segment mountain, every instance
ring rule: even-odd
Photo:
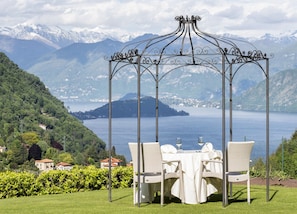
[[[107,30],[99,26],[93,29],[78,29],[67,30],[62,28],[58,26],[51,26],[36,24],[38,25],[30,24],[21,24],[11,27],[0,27],[0,35],[4,35],[13,38],[23,40],[32,40],[39,41],[55,48],[55,49],[59,49],[65,47],[74,43],[95,43],[109,38],[109,39],[121,41],[127,41],[136,36],[131,33],[130,35],[124,33],[117,29],[111,30]]]
[[[29,72],[39,76],[55,96],[62,100],[69,101],[77,100],[84,101],[105,100],[108,96],[106,89],[108,86],[108,61],[104,59],[107,58],[127,44],[126,42],[121,42],[108,39],[95,43],[88,44],[84,43],[76,43],[56,51],[41,58],[34,65],[27,69]],[[191,98],[205,101],[214,102],[220,99],[221,93],[221,75],[206,68],[201,68],[197,69],[189,67],[177,72],[172,72],[165,77],[160,83],[160,99],[171,97]],[[274,56],[270,61],[270,70],[272,74],[296,65],[295,53],[292,47],[297,44],[296,40],[291,40],[284,43],[270,39],[263,38],[254,42],[260,45],[265,52],[270,53],[270,50],[279,52],[274,52]],[[136,82],[137,77],[135,71],[131,69],[126,69],[114,76],[113,81],[113,94],[115,98],[119,98],[128,93],[136,91]],[[261,72],[256,71],[252,70],[243,70],[233,82],[236,89],[236,93],[241,93],[260,82],[264,78]],[[146,84],[142,84],[142,93],[152,96],[155,88],[155,83],[151,76],[143,74],[143,78]],[[135,38],[132,43],[140,39],[153,37],[148,34]]]
[[[129,42],[133,42],[152,37],[157,35],[147,34],[136,37],[132,35],[128,36],[115,32],[111,33],[99,28],[95,31],[89,30],[81,31],[67,30],[57,27],[52,27],[41,25],[34,26],[30,25],[20,25],[13,28],[1,28],[0,33],[6,40],[0,40],[0,49],[20,66],[41,79],[55,97],[65,102],[78,101],[83,102],[107,100],[108,94],[108,58],[123,47]],[[188,67],[170,73],[159,83],[160,100],[166,100],[167,104],[175,103],[182,100],[183,104],[204,105],[219,105],[221,94],[221,75],[206,68],[192,68]],[[271,76],[283,71],[297,68],[296,58],[297,46],[297,40],[296,33],[275,36],[266,34],[260,38],[244,38],[233,35],[227,35],[230,39],[250,41],[256,48],[267,54],[270,58],[269,70]],[[233,81],[234,96],[240,96],[253,87],[257,86],[264,78],[262,72],[254,69],[251,64],[238,73]],[[124,69],[113,76],[113,99],[117,99],[128,93],[135,92],[137,87],[136,82],[136,72],[132,69]],[[151,76],[145,74],[141,77],[145,83],[141,88],[143,94],[154,97],[155,82]],[[11,53],[7,47],[9,37],[14,49]],[[30,41],[22,51],[22,44]]]
[[[124,41],[129,39],[133,36],[122,34],[123,33],[106,32],[98,27],[98,28],[92,30],[86,29],[66,30],[56,26],[36,25],[20,24],[13,27],[0,27],[0,51],[4,52],[9,57],[24,69],[26,69],[33,65],[39,58],[60,49],[76,43],[95,43],[107,39],[119,40]]]
[[[63,160],[63,157],[68,157],[68,161],[78,164],[89,164],[90,157],[93,162],[99,163],[100,158],[106,158],[105,143],[100,139],[93,132],[87,128],[77,119],[70,114],[64,106],[62,102],[52,95],[39,78],[22,70],[15,64],[4,54],[0,52],[0,128],[0,146],[4,146],[8,149],[6,154],[0,155],[0,169],[17,168],[28,160],[29,157],[28,152],[33,144],[37,144],[41,148],[42,154],[42,158],[46,157],[54,160],[58,162]]]
[[[297,77],[297,68],[291,69],[280,72],[274,75],[269,79],[270,91],[269,96],[270,102],[269,106],[271,111],[276,112],[280,112],[297,113],[297,87],[296,83]],[[233,100],[235,108],[242,110],[255,111],[265,111],[266,105],[266,82],[262,80],[257,86],[253,87],[246,91],[243,95],[239,97],[235,97]]]
[[[135,96],[131,97],[131,95],[126,96],[126,98],[122,98],[119,100],[112,102],[112,114],[113,118],[137,117],[137,100]],[[83,112],[74,112],[71,114],[81,120],[93,119],[102,118],[108,118],[109,114],[108,115],[109,109],[109,104],[106,104],[101,107],[94,110]],[[141,117],[155,117],[156,115],[155,109],[156,103],[156,99],[152,97],[148,96],[142,96],[141,99]],[[183,111],[178,111],[159,101],[159,117],[176,116],[188,116],[189,114]]]
[[[8,36],[2,35],[0,35],[0,51],[3,52],[10,58],[17,62],[19,66],[25,69],[30,67],[34,65],[39,57],[55,51],[56,50],[55,48],[44,43],[40,41],[34,40],[30,40],[16,39]]]

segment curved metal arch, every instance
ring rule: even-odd
[[[122,65],[119,68],[115,69],[116,68],[115,66],[112,72],[111,72],[112,74],[111,79],[119,72],[125,67],[128,66],[133,66],[136,71],[137,74],[137,65],[133,64],[126,63]],[[156,77],[153,72],[154,71],[151,71],[150,67],[154,66],[152,65],[154,64],[151,64],[147,67],[142,64],[140,64],[140,67],[143,68],[141,72],[140,73],[141,77],[145,72],[147,72],[152,76],[155,81],[156,81]],[[117,65],[120,65],[121,63],[122,62],[117,62]],[[177,69],[179,68],[175,68],[173,69]]]
[[[166,76],[172,72],[177,70],[178,69],[185,67],[191,67],[196,65],[188,64],[178,64],[177,63],[178,67],[175,67],[167,71],[160,74],[161,73],[157,73],[159,74],[157,75],[162,77],[158,78],[159,82]],[[211,69],[212,71],[217,72],[222,75],[221,71],[215,66],[211,63],[207,63],[203,64],[200,64],[199,66]],[[146,68],[141,72],[144,73],[146,71],[148,71],[152,77],[153,77],[156,82],[157,80],[157,79],[154,73],[149,68],[142,65],[139,66]],[[148,66],[150,67],[153,65]],[[158,64],[155,65],[158,66]]]
[[[234,65],[235,64],[230,64],[228,68],[229,72],[229,79],[227,76],[225,77],[229,82],[229,102],[229,118],[230,140],[232,140],[232,122],[233,118],[232,113],[232,109],[233,97],[232,99],[233,92],[233,88],[232,90],[233,84],[233,80],[236,75],[240,70],[242,67],[247,65],[248,64],[255,64],[264,74],[267,77],[268,74],[265,71],[261,64],[257,61],[252,61],[250,62],[246,62],[242,64],[238,64],[240,65],[235,69],[235,72],[233,72],[232,65]]]
[[[140,76],[141,76],[146,72],[147,72],[152,76],[155,81],[156,81],[156,79],[153,73],[150,69],[150,67],[154,66],[152,65],[151,65],[148,67],[146,67],[141,64],[140,65],[139,64],[140,68],[145,68],[141,70],[143,71],[140,72]]]
[[[142,47],[139,47],[145,43],[146,45],[147,46],[142,49],[145,50],[148,48],[148,44],[151,44],[151,42],[157,38],[163,38],[153,43],[152,44],[155,44],[167,39],[167,37],[171,37],[172,34],[177,34],[180,30],[178,27],[176,30],[170,33],[156,37],[155,37],[148,39],[143,39],[145,40],[131,42],[126,45],[122,48],[120,52],[116,52],[119,53],[125,52],[125,50],[139,50],[137,49]],[[132,48],[128,48],[132,46],[134,48],[130,49]],[[138,54],[140,55],[144,55],[142,51],[142,54]]]
[[[116,69],[116,67],[114,67],[113,71],[111,73],[112,76],[110,77],[112,78],[125,67],[127,66],[131,66],[132,65],[136,71],[137,73],[137,65],[133,63],[134,64],[132,64],[125,62],[126,63],[121,62],[117,62],[117,65],[115,66],[121,65],[120,67]],[[150,72],[149,69],[149,68],[144,66],[142,63],[140,66],[141,67],[145,69],[141,72],[141,75],[147,70],[152,74],[151,70]],[[151,65],[148,67],[152,66],[154,65]]]
[[[240,69],[248,64],[254,64],[262,71],[266,78],[267,74],[265,71],[265,70],[259,62],[255,61],[250,61],[252,62],[247,62],[243,64],[240,64],[236,69],[234,73],[233,71],[232,78],[233,79],[229,79],[227,80],[232,81],[235,76]],[[234,65],[232,64],[231,64],[229,65]]]
[[[187,59],[183,60],[186,63],[178,63],[178,59],[177,56],[168,56],[167,58],[163,58],[162,61],[164,63],[157,62],[153,62],[151,58],[146,56],[147,57],[142,57],[141,63],[143,63],[139,66],[146,69],[145,70],[141,72],[143,73],[147,70],[153,77],[156,82],[157,80],[157,79],[153,71],[152,72],[149,68],[153,66],[153,65],[158,66],[163,66],[162,68],[166,66],[172,65],[172,66],[176,65],[175,67],[171,68],[167,71],[166,72],[158,73],[158,77],[159,75],[161,76],[159,79],[160,81],[166,76],[170,73],[180,68],[185,67],[192,66],[196,66],[198,65],[202,67],[208,68],[212,70],[221,74],[222,74],[219,68],[218,68],[214,65],[219,65],[219,58],[218,60],[217,58],[215,63],[214,59],[209,58],[207,59],[199,58],[195,56],[198,60],[195,61],[200,61],[200,63],[198,64],[192,65],[194,64],[187,63]],[[143,66],[148,64],[148,67]],[[168,64],[167,61],[171,61]],[[202,49],[201,52],[203,51]]]
[[[162,60],[162,55],[166,53],[165,52],[166,48],[182,37],[182,47],[183,47],[185,40],[186,33],[184,32],[190,32],[189,29],[189,25],[182,24],[183,20],[182,22],[183,17],[182,16],[180,17],[176,17],[175,19],[180,21],[179,24],[178,28],[174,31],[172,33],[150,39],[147,43],[147,44],[143,50],[141,55],[145,55],[147,50],[154,45],[167,40],[170,38],[174,38],[173,39],[163,46],[161,50],[158,55],[159,55],[159,59],[157,64],[159,64]],[[180,50],[179,52],[181,56],[184,48],[180,48]]]
[[[127,64],[129,63],[123,64],[122,62],[122,66],[120,62],[118,62],[116,66],[119,65],[120,65],[120,67],[116,69],[116,67],[114,67],[113,71],[111,73],[111,78],[112,78],[120,71],[124,68],[124,67],[134,65],[132,64]]]
[[[175,39],[174,37],[172,41],[171,41],[163,47],[162,48],[158,55],[159,55],[159,59],[156,62],[156,64],[159,64],[162,60],[162,56],[165,52],[166,48],[168,47],[176,41],[182,36],[183,32],[183,30],[178,37],[177,34],[172,35],[167,37],[166,39],[171,38],[169,37],[177,36]],[[143,50],[142,55],[146,54],[145,53],[144,51],[148,49],[147,48],[151,47],[153,45],[159,43],[157,42],[165,41],[165,39],[166,38],[162,38],[162,40],[156,41],[148,46],[145,46],[147,47]],[[150,40],[152,41],[155,39]]]
[[[193,65],[194,64],[186,64],[172,63],[169,65],[178,65],[178,67],[175,67],[169,70],[164,73],[162,73],[160,80],[164,78],[164,76],[166,76],[173,71],[183,67],[188,67],[198,65],[202,67],[208,68],[212,70],[221,74],[222,76],[221,70],[216,67],[215,64],[219,65],[218,63],[210,62],[208,61],[210,60],[206,60],[199,58],[197,59],[201,61],[206,63],[201,63]],[[134,68],[137,69],[135,63],[130,63],[126,62],[118,61],[114,67],[113,66],[112,77],[114,77],[117,73],[117,72],[121,71],[124,67],[133,65]],[[144,62],[146,61],[150,61],[150,58],[146,58],[148,59],[143,59],[142,63],[144,63],[140,65],[140,67],[145,69],[140,73],[145,73],[143,72],[148,71],[154,78],[156,80],[155,76],[151,70],[149,68],[155,65],[159,65],[160,64],[146,63]],[[252,62],[247,62],[243,64],[240,64],[240,65],[233,74],[233,78],[239,69],[247,64],[253,63],[258,65],[266,76],[264,69],[261,64],[256,61],[250,61]],[[229,66],[227,66],[227,70],[232,65],[234,64],[229,64]],[[230,81],[230,80],[226,75],[226,79]],[[169,57],[168,60],[172,59],[172,57]],[[148,67],[144,66],[146,65],[150,65]],[[119,69],[117,66],[120,65]],[[167,65],[169,64],[163,64],[165,65],[163,66]],[[162,60],[165,61],[165,59]],[[218,58],[217,61],[219,60]]]
[[[240,61],[244,61],[247,57],[246,52],[240,50],[240,47],[231,40],[225,37],[216,37],[213,35],[200,31],[196,23],[202,19],[198,16],[192,16],[191,18],[180,16],[175,18],[179,23],[179,27],[172,33],[161,36],[154,37],[150,39],[143,40],[130,43],[123,47],[119,54],[122,59],[125,55],[127,58],[133,54],[130,53],[135,53],[135,56],[139,55],[142,57],[153,55],[152,52],[155,46],[159,44],[163,46],[157,54],[159,59],[150,60],[155,64],[159,64],[162,60],[162,58],[170,53],[174,54],[177,56],[183,56],[185,53],[190,52],[193,60],[193,64],[196,64],[194,60],[196,54],[199,54],[194,51],[196,49],[193,36],[196,35],[201,41],[196,40],[196,42],[203,44],[203,41],[212,46],[210,49],[214,50],[214,53],[219,56],[224,54],[226,56],[226,60],[229,64],[233,60]],[[252,49],[256,48],[251,43],[241,40],[237,39],[238,43],[240,41],[243,45],[251,47]],[[254,53],[249,49],[248,53]],[[142,51],[138,50],[143,47]],[[192,37],[191,31],[194,33]],[[176,51],[172,53],[173,49]],[[178,41],[181,44],[177,44]]]
[[[181,65],[178,67],[174,67],[176,68],[171,69],[165,73],[162,73],[164,74],[160,76],[162,77],[158,80],[161,80],[166,76],[177,69],[185,67],[189,67],[194,65],[188,64],[190,65]],[[213,68],[209,66],[204,65],[200,65],[201,67],[205,67],[217,72],[221,74],[221,73],[218,68],[214,67]]]

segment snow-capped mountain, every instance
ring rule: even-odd
[[[39,77],[46,85],[55,96],[63,100],[69,100],[73,99],[81,101],[102,100],[107,98],[106,90],[107,86],[108,64],[104,57],[110,56],[126,44],[127,40],[131,42],[146,38],[151,38],[153,34],[148,34],[137,36],[122,33],[116,29],[112,32],[101,28],[90,30],[84,29],[66,30],[59,27],[53,27],[42,25],[18,25],[14,27],[0,27],[0,50],[9,56],[8,57],[25,70]],[[195,72],[189,69],[187,75],[180,75],[173,72],[167,76],[168,80],[160,87],[162,93],[169,97],[175,97],[183,99],[193,99],[202,100],[205,102],[211,102],[220,96],[220,88],[221,76],[210,72]],[[271,76],[277,73],[285,70],[297,68],[297,34],[294,32],[277,36],[266,34],[259,38],[244,38],[232,35],[222,35],[235,40],[245,40],[249,41],[258,49],[269,55],[274,54],[271,58],[269,67]],[[121,97],[126,94],[131,92],[135,92],[136,84],[133,80],[135,78],[135,72],[128,70],[113,77],[118,86],[113,89],[115,96]],[[258,84],[262,77],[261,73],[254,74],[253,72],[242,72],[241,78],[236,78],[233,86],[239,95]],[[142,93],[149,95],[153,88],[144,85]],[[149,84],[154,87],[153,83]],[[145,81],[150,81],[149,78]]]
[[[128,35],[124,33],[117,30],[108,30],[98,27],[94,29],[79,29],[67,30],[57,26],[35,25],[24,24],[20,24],[13,27],[0,27],[0,35],[8,36],[15,39],[26,40],[32,40],[39,41],[56,49],[62,48],[67,46],[73,43],[93,43],[101,41],[107,38],[120,41],[126,41],[131,39],[134,35]]]

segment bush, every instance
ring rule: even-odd
[[[108,169],[97,168],[94,166],[90,166],[86,167],[74,167],[71,171],[63,170],[52,170],[45,172],[43,172],[38,175],[28,172],[11,172],[9,171],[0,173],[0,198],[7,198],[24,196],[39,195],[51,194],[70,193],[82,191],[89,191],[94,190],[107,189],[109,183],[108,179],[109,175]],[[111,174],[112,178],[112,188],[124,188],[131,187],[133,180],[133,171],[132,167],[118,167],[113,169]]]
[[[1,172],[0,175],[0,198],[7,198],[25,196],[35,195],[36,191],[35,180],[35,175],[31,173],[27,172],[21,172],[19,173],[6,171],[8,172]]]
[[[118,167],[112,170],[112,188],[124,188],[131,187],[133,182],[133,179],[130,178],[133,178],[133,168],[131,167]]]

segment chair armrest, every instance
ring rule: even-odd
[[[170,164],[175,162],[179,163],[182,161],[178,160],[169,160],[171,161],[162,160],[162,163],[165,164]]]
[[[223,163],[223,161],[218,159],[211,159],[209,160],[201,160],[202,163],[206,163],[210,162],[217,163]]]
[[[200,175],[204,174],[206,177],[213,177],[211,176],[213,173],[214,177],[219,177],[218,175],[222,173],[222,168],[223,162],[222,160],[218,160],[212,159],[210,160],[201,160],[200,165],[200,169],[199,169],[201,174]],[[205,175],[207,174],[209,174],[209,175]],[[211,165],[208,165],[209,164]],[[216,171],[213,171],[214,170]]]
[[[165,164],[169,166],[175,166],[175,168],[174,172],[177,172],[179,169],[182,170],[181,161],[179,160],[169,160],[171,161],[162,160],[162,164],[165,165]]]

